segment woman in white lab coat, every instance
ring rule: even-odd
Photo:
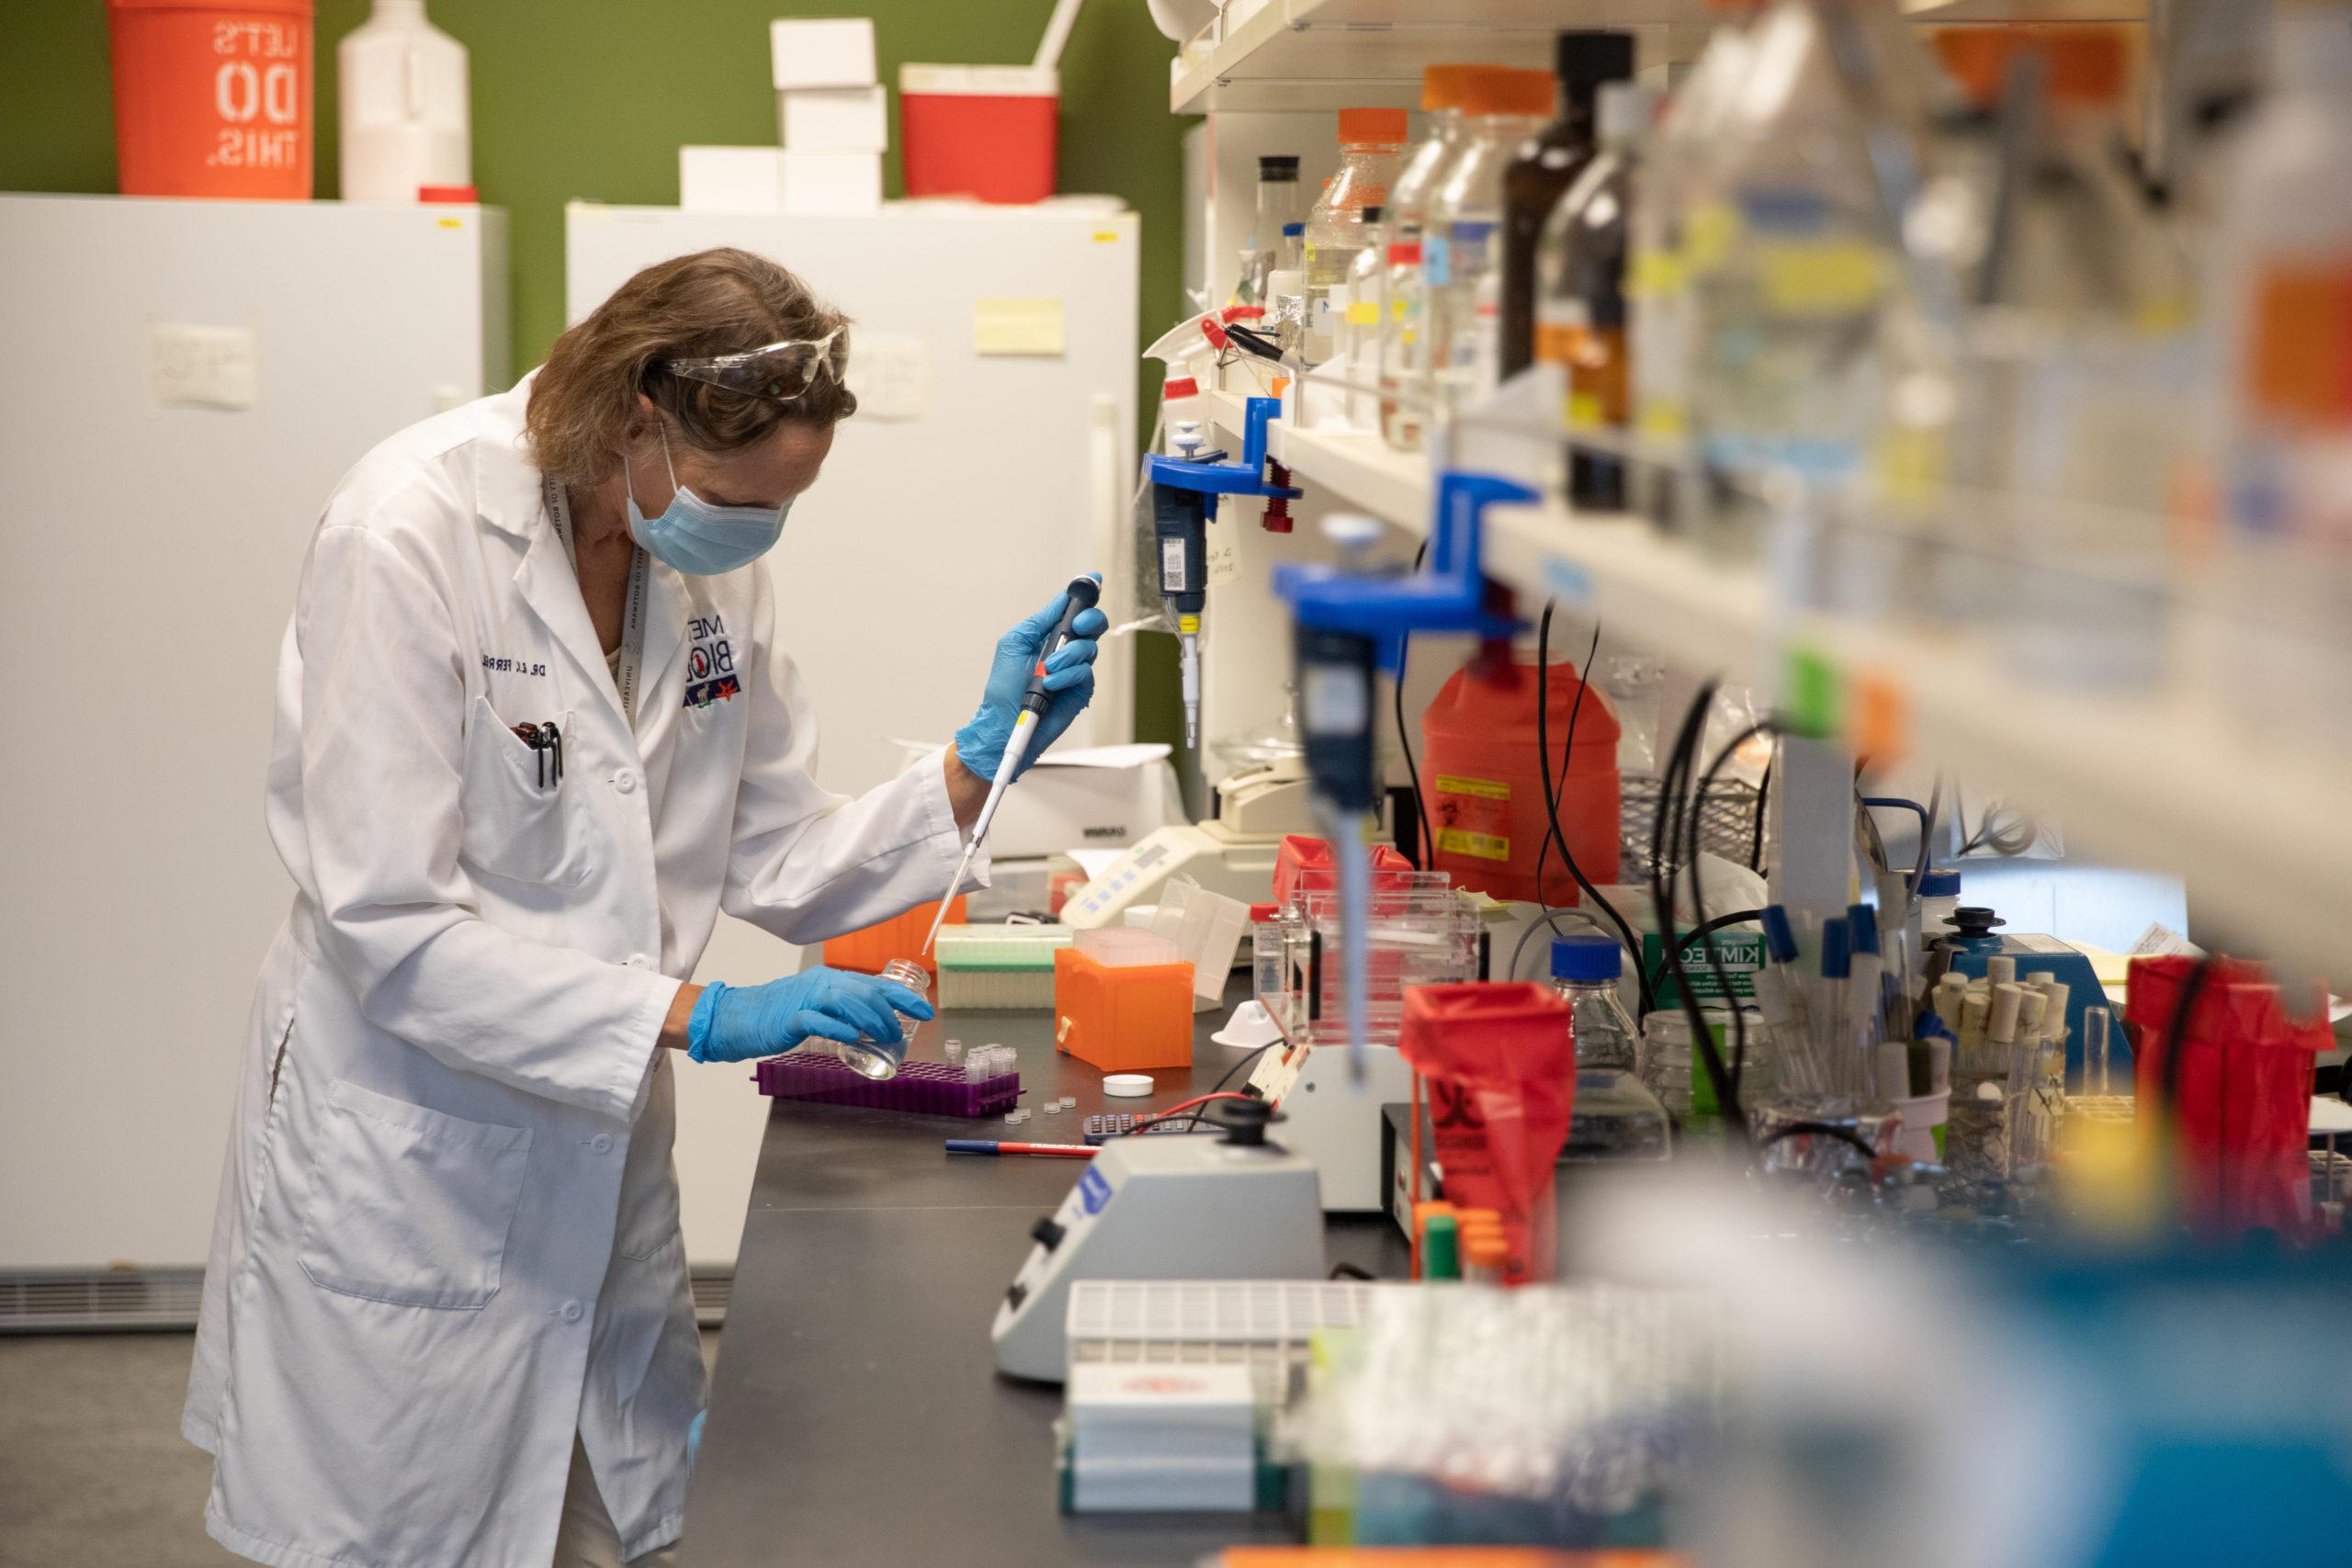
[[[943,897],[1057,604],[1001,639],[979,710],[949,748],[854,801],[818,786],[810,705],[777,635],[767,574],[749,567],[817,476],[851,396],[842,382],[848,332],[790,273],[742,252],[715,251],[650,267],[561,338],[533,378],[401,433],[364,457],[331,495],[311,546],[281,660],[266,823],[299,891],[260,976],[221,1192],[184,1431],[217,1456],[208,1527],[238,1553],[293,1568],[528,1568],[645,1558],[676,1540],[704,1379],[680,1236],[671,1055],[732,1061],[785,1050],[808,1036],[896,1035],[889,1005],[928,1010],[876,978],[820,970],[746,989],[686,985],[721,908],[804,943]],[[1099,611],[1050,662],[1049,740],[1087,702]],[[871,600],[883,636],[888,584],[838,584]]]

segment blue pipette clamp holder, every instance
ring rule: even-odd
[[[1529,504],[1540,499],[1535,491],[1513,480],[1485,473],[1448,471],[1440,476],[1425,569],[1411,577],[1373,577],[1325,566],[1283,564],[1275,567],[1274,591],[1290,604],[1298,626],[1362,637],[1373,642],[1378,665],[1392,675],[1398,672],[1408,635],[1417,632],[1466,633],[1490,642],[1513,637],[1524,624],[1492,608],[1484,570],[1482,534],[1485,509],[1493,503]]]
[[[1270,422],[1280,415],[1280,399],[1255,396],[1245,400],[1244,453],[1238,461],[1204,461],[1156,454],[1147,457],[1146,476],[1152,484],[1199,492],[1205,496],[1205,515],[1214,520],[1219,495],[1236,495],[1269,499],[1299,499],[1304,493],[1297,488],[1271,484],[1266,479]]]

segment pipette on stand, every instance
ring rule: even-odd
[[[947,910],[986,835],[1006,787],[1020,770],[1042,715],[1052,700],[1045,686],[1049,658],[1070,639],[1072,625],[1079,615],[1098,604],[1101,589],[1100,579],[1090,574],[1072,578],[1066,588],[1067,602],[1058,621],[1042,643],[1016,720],[946,896],[943,898],[920,953],[929,953]]]

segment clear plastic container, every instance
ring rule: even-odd
[[[1894,5],[1830,0],[1777,0],[1748,33],[1747,75],[1722,128],[1723,148],[1686,241],[1695,350],[1690,413],[1699,460],[1726,482],[1708,484],[1704,535],[1734,556],[1752,556],[1762,544],[1767,514],[1756,492],[1770,477],[1797,476],[1809,491],[1804,519],[1816,524],[1855,495],[1883,442],[1921,342],[1888,204],[1907,204],[1927,161],[1928,130],[1940,79],[1909,22]]]
[[[1390,108],[1344,108],[1339,115],[1340,170],[1314,205],[1305,222],[1303,259],[1307,310],[1305,356],[1310,365],[1327,361],[1339,350],[1341,322],[1330,309],[1333,291],[1349,286],[1357,254],[1378,237],[1366,235],[1363,214],[1365,206],[1385,206],[1388,190],[1399,174],[1408,123],[1404,110]]]
[[[914,1041],[922,1021],[904,1012],[898,1012],[902,1036],[896,1042],[864,1039],[854,1044],[810,1039],[803,1048],[826,1051],[868,1079],[884,1080],[896,1077]],[[926,998],[930,995],[930,976],[915,962],[900,958],[889,961],[879,974],[882,978],[900,984]]]
[[[1476,979],[1480,922],[1475,904],[1454,890],[1444,873],[1401,873],[1373,890],[1364,945],[1367,993],[1363,1043],[1395,1044],[1401,1026],[1404,991],[1414,986]],[[1282,1019],[1287,1038],[1319,1044],[1346,1043],[1343,942],[1340,895],[1333,891],[1300,892],[1283,914],[1284,964]]]
[[[1474,76],[1464,107],[1466,141],[1430,203],[1423,242],[1422,267],[1427,299],[1419,361],[1425,364],[1438,401],[1459,408],[1498,380],[1501,236],[1504,175],[1521,143],[1542,130],[1551,115],[1554,93],[1550,73],[1493,69]]]
[[[1654,112],[1656,94],[1632,83],[1611,83],[1600,89],[1598,117],[1599,152],[1568,186],[1545,223],[1538,247],[1534,356],[1557,367],[1564,429],[1572,436],[1591,434],[1622,435],[1629,429],[1631,408],[1625,288],[1631,210],[1635,202],[1641,143]],[[1615,456],[1572,448],[1565,455],[1562,476],[1572,507],[1580,511],[1620,512],[1629,504],[1626,464]]]
[[[1634,1069],[1636,1064],[1638,1032],[1619,995],[1623,974],[1623,951],[1613,937],[1571,936],[1554,940],[1550,960],[1554,988],[1570,1009],[1570,1024],[1578,1068]]]
[[[1422,240],[1429,202],[1465,141],[1463,108],[1473,75],[1490,67],[1468,65],[1435,65],[1424,70],[1422,98],[1425,135],[1408,153],[1384,208],[1389,231],[1385,259],[1386,304],[1380,328],[1379,377],[1384,394],[1380,413],[1383,438],[1396,450],[1419,450],[1424,434],[1425,410],[1396,401],[1396,393],[1418,399],[1426,395],[1425,362],[1416,360],[1423,321]]]
[[[1262,306],[1268,302],[1268,276],[1283,264],[1283,236],[1285,227],[1303,220],[1298,177],[1299,159],[1295,155],[1264,155],[1260,158],[1255,216],[1250,234],[1242,250],[1240,272],[1234,297],[1235,304]]]
[[[1627,276],[1634,428],[1647,440],[1672,444],[1689,435],[1692,346],[1691,260],[1702,238],[1696,220],[1713,193],[1713,168],[1723,150],[1722,129],[1730,116],[1749,64],[1751,5],[1732,5],[1676,91],[1645,161],[1642,188],[1633,211]],[[1682,491],[1670,468],[1646,466],[1636,472],[1636,508],[1665,527],[1678,527]]]

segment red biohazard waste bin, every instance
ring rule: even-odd
[[[1419,768],[1434,843],[1433,869],[1451,873],[1455,886],[1507,901],[1542,901],[1556,907],[1577,904],[1579,890],[1555,846],[1547,853],[1543,741],[1551,746],[1550,771],[1558,775],[1564,748],[1568,755],[1558,815],[1563,833],[1583,874],[1597,886],[1615,882],[1620,871],[1620,778],[1617,761],[1620,724],[1598,690],[1586,690],[1571,664],[1555,662],[1544,684],[1549,712],[1544,727],[1537,724],[1538,671],[1532,661],[1520,661],[1508,682],[1482,678],[1466,669],[1455,671],[1423,715],[1424,752]],[[1539,859],[1543,862],[1542,888],[1536,885]]]

